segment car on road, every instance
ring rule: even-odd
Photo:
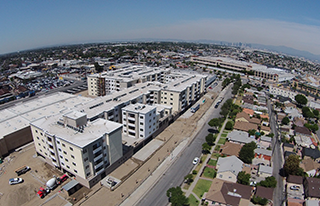
[[[18,184],[23,182],[23,179],[21,178],[13,178],[9,179],[9,184],[12,185]]]
[[[292,190],[299,190],[300,188],[300,186],[296,185],[294,185],[289,188]]]
[[[193,161],[194,166],[195,165],[198,164],[200,159],[198,158],[200,157],[195,157]]]

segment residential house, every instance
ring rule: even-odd
[[[256,187],[255,196],[259,196],[259,197],[268,199],[270,203],[271,202],[273,201],[273,188],[267,188],[262,186],[258,186]]]
[[[264,126],[262,125],[260,129],[261,134],[263,132],[265,132],[263,133],[267,135],[270,134],[271,130],[270,127],[266,126]]]
[[[245,122],[237,121],[236,123],[235,121],[234,129],[235,129],[248,132],[250,130],[256,130],[257,132],[258,128],[258,125],[256,124],[251,123],[247,122]]]
[[[251,123],[255,124],[260,125],[261,121],[261,120],[257,118],[251,117],[246,113],[245,112],[241,112],[237,114],[235,119],[236,123],[238,121],[244,122]]]
[[[283,151],[285,152],[286,151],[293,152],[294,148],[294,145],[289,143],[285,143],[287,142],[283,143]]]
[[[320,200],[318,199],[311,199],[313,200],[309,199],[311,200],[305,200],[305,205],[303,206],[319,206],[320,204]]]
[[[272,176],[273,170],[273,168],[269,166],[265,166],[260,164],[258,169],[258,173],[259,177],[268,177]]]
[[[305,198],[308,199],[319,199],[320,197],[320,180],[319,178],[307,177],[304,180],[304,184]]]
[[[254,151],[255,155],[255,158],[259,158],[270,161],[272,156],[272,151],[270,150],[260,148],[256,148]]]
[[[300,167],[307,173],[309,177],[312,177],[316,175],[317,174],[318,174],[320,167],[320,163],[317,162],[312,159],[311,157],[305,156],[303,160],[300,163]]]
[[[231,156],[233,155],[238,157],[240,156],[238,156],[240,151],[242,147],[242,145],[237,143],[230,142],[226,142],[225,144],[220,147],[220,153],[227,156]]]
[[[302,151],[302,156],[303,158],[308,157],[312,158],[314,161],[315,159],[315,161],[320,163],[320,151],[317,149],[307,148],[303,148]]]
[[[286,114],[282,113],[277,113],[277,120],[278,124],[281,124],[283,118],[286,117]]]
[[[254,115],[254,110],[246,108],[243,108],[243,111],[241,111],[247,114],[251,117]]]
[[[243,206],[248,206],[250,203],[251,191],[251,187],[247,185],[237,184],[239,183],[233,183],[223,182],[223,181],[216,178],[213,181],[210,188],[205,197],[206,201],[210,203],[210,205],[222,205]]]
[[[228,142],[243,144],[249,143],[256,140],[252,138],[250,138],[248,133],[243,131],[233,130],[232,132],[228,133],[227,139],[230,141]]]
[[[308,128],[304,127],[297,127],[299,126],[295,127],[295,135],[294,137],[297,144],[298,145],[305,147],[311,147],[309,146],[313,145],[313,143],[311,139],[311,135],[312,135]]]
[[[235,156],[229,156],[229,157],[219,158],[216,166],[217,172],[216,178],[221,179],[225,181],[234,182],[234,184],[237,180],[237,176],[240,171],[242,171],[243,166],[243,162],[238,158]]]
[[[294,119],[293,123],[297,126],[299,127],[303,127],[306,122],[304,118],[294,118]]]
[[[286,107],[284,111],[287,115],[291,121],[295,119],[293,118],[302,118],[303,116],[296,108],[288,107]]]
[[[271,137],[265,136],[261,136],[259,140],[259,143],[260,147],[265,149],[269,147],[271,145],[272,139]]]
[[[292,199],[299,197],[302,201],[304,198],[304,194],[303,196],[304,191],[303,182],[303,177],[301,176],[289,175],[289,177],[287,179],[287,184],[286,189],[287,193],[287,197],[289,201],[289,202],[293,202]],[[297,189],[294,190],[290,188],[293,186],[295,186]]]

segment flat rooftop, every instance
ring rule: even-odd
[[[60,125],[56,122],[59,120],[56,116],[51,118],[42,118],[38,120],[30,123],[35,126],[43,129],[47,131],[47,132],[56,136],[56,138],[62,139],[68,142],[81,148],[95,141],[100,138],[105,134],[108,134],[118,129],[122,129],[122,124],[114,122],[99,118],[92,122],[88,122],[82,133],[74,130],[74,129]]]
[[[163,141],[156,139],[154,139],[151,141],[146,145],[139,151],[134,155],[133,156],[134,158],[139,160],[143,162],[147,160],[157,149],[161,147],[164,143]]]

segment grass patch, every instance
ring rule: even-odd
[[[226,138],[228,134],[227,133],[223,133],[222,132],[221,137]]]
[[[218,144],[225,144],[226,140],[226,138],[220,138],[218,142]]]
[[[192,206],[198,206],[199,204],[199,202],[193,194],[190,194],[189,198],[188,196],[189,201],[189,205]]]
[[[220,150],[220,145],[216,145],[215,149],[213,150],[218,151]]]
[[[210,159],[208,163],[207,164],[212,166],[216,166],[217,162],[217,160]]]
[[[218,153],[212,153],[211,157],[214,158],[218,159],[220,156],[220,154]]]
[[[206,160],[207,156],[207,154],[203,155],[201,157],[201,163],[202,163]]]
[[[201,199],[204,193],[204,192],[208,192],[209,189],[211,185],[212,181],[208,180],[199,179],[193,190],[194,193]]]
[[[216,177],[216,172],[213,168],[205,167],[204,171],[202,175],[207,178],[212,178],[212,179]]]

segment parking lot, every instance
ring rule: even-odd
[[[62,185],[63,185],[70,181],[70,178],[65,182],[61,185],[60,185],[52,191],[45,198],[41,199],[36,195],[40,187],[45,185],[45,183],[55,175],[56,177],[60,177],[62,174],[43,161],[41,158],[36,156],[34,146],[32,143],[27,146],[18,152],[14,152],[4,159],[4,162],[0,166],[0,182],[1,186],[0,191],[0,206],[7,206],[30,205],[39,205],[43,204],[48,201],[51,197],[55,197],[57,196],[61,198],[53,198],[49,201],[55,205],[64,205],[67,203],[66,199],[69,198],[64,192],[60,192]],[[19,176],[21,178],[25,181],[22,183],[14,185],[9,185],[9,179],[12,178],[18,177],[17,174],[14,171],[24,165],[30,166],[31,170]]]

